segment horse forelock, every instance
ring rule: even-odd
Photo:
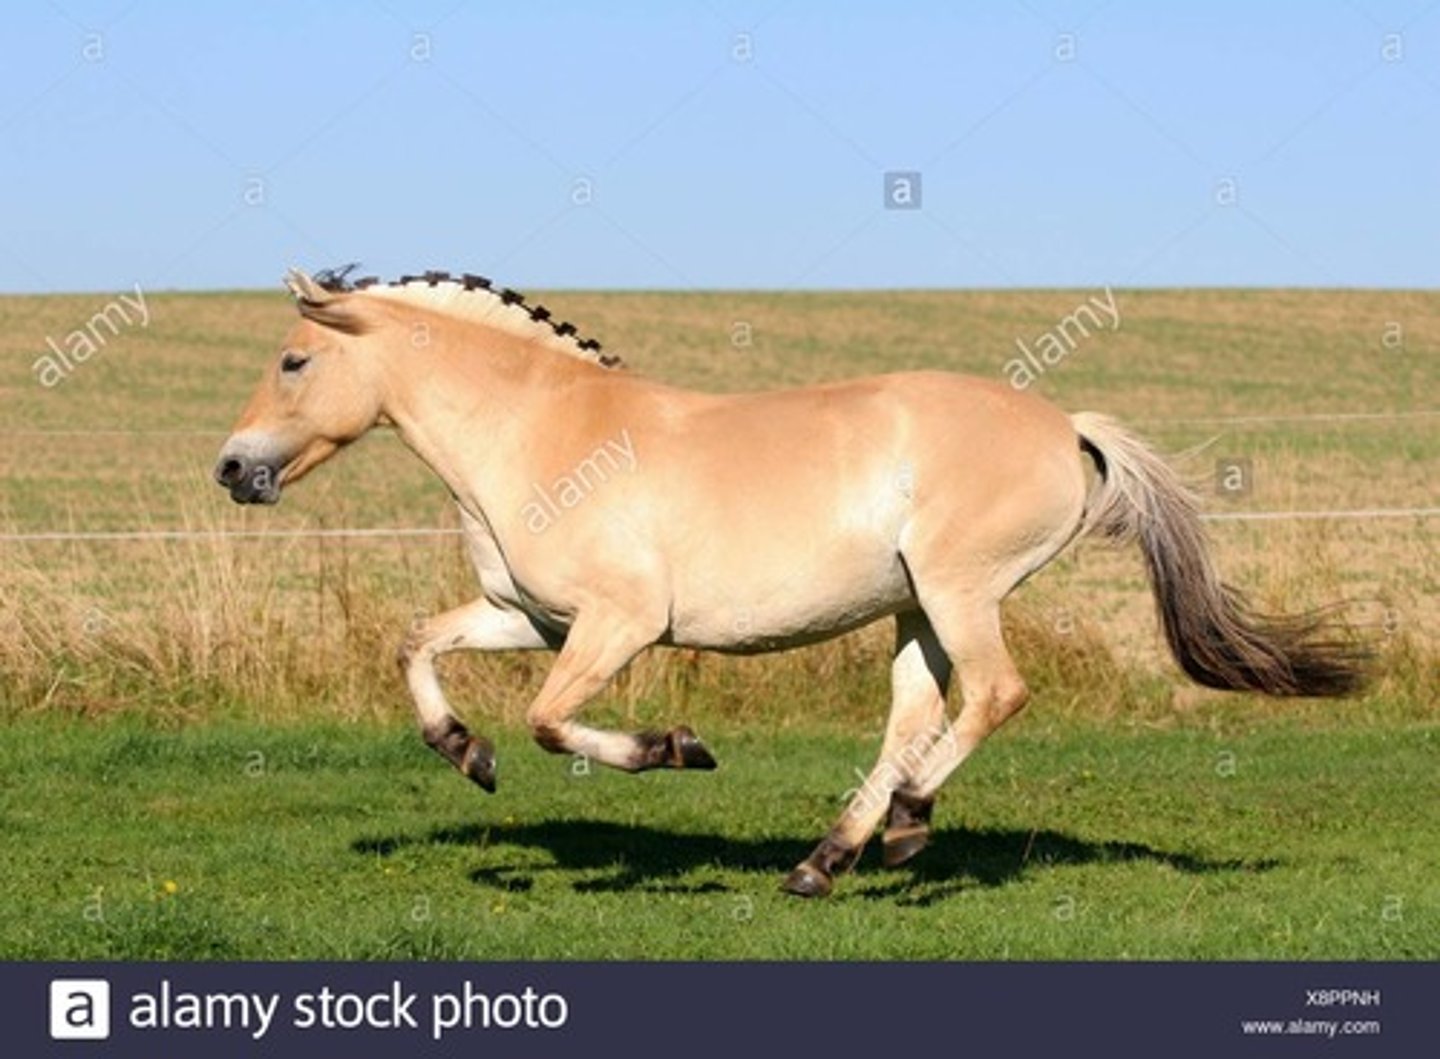
[[[296,295],[302,314],[324,324],[326,316],[334,318],[341,302],[377,299],[411,305],[468,322],[493,327],[611,370],[624,367],[620,356],[604,352],[598,340],[581,336],[573,323],[555,319],[544,305],[526,303],[525,296],[508,287],[495,287],[488,278],[468,273],[457,275],[434,270],[385,282],[373,276],[351,279],[358,266],[351,264],[318,272],[311,276],[293,269],[286,284]],[[321,305],[333,311],[326,313],[316,312]]]

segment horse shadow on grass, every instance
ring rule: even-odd
[[[698,881],[686,877],[706,869],[781,876],[812,848],[813,837],[738,838],[727,835],[667,831],[643,825],[587,820],[565,820],[506,826],[469,823],[436,828],[427,833],[356,839],[351,848],[359,854],[386,857],[408,847],[472,846],[491,862],[472,869],[467,876],[477,885],[513,892],[531,891],[539,877],[551,873],[579,873],[572,887],[578,892],[725,893],[733,888],[714,878]],[[911,863],[892,871],[879,868],[878,841],[868,847],[856,879],[837,888],[836,898],[883,899],[904,904],[931,905],[974,887],[1002,887],[1028,874],[1063,866],[1148,863],[1195,875],[1268,871],[1280,863],[1275,860],[1213,859],[1134,842],[1084,839],[1051,830],[949,827],[936,830],[929,847]],[[549,855],[538,859],[532,850]]]

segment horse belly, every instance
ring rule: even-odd
[[[678,646],[747,653],[778,650],[831,638],[913,605],[908,578],[894,548],[816,547],[794,555],[790,563],[762,569],[738,561],[727,569],[712,567],[675,585],[669,641]]]

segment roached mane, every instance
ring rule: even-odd
[[[487,277],[466,273],[456,276],[444,271],[428,271],[419,275],[403,275],[397,280],[386,283],[372,276],[351,280],[351,275],[358,266],[350,265],[322,270],[308,278],[322,291],[334,295],[361,294],[409,302],[430,309],[500,326],[524,337],[541,339],[546,345],[609,369],[624,368],[619,355],[604,353],[597,339],[579,336],[575,325],[567,321],[556,321],[543,305],[527,304],[524,295],[507,287],[495,288]]]

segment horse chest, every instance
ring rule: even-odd
[[[516,583],[503,552],[485,524],[461,508],[461,520],[470,557],[481,585],[483,595],[493,603],[505,607],[521,610],[548,626],[562,632],[569,623],[564,616],[541,606]]]

